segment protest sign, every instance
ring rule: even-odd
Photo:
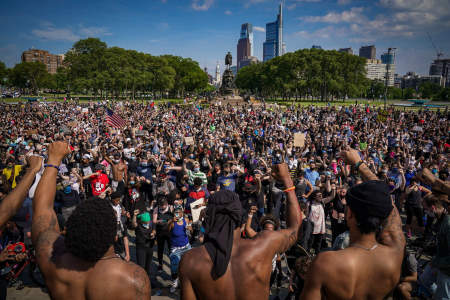
[[[190,203],[191,212],[192,216],[192,220],[194,223],[198,221],[200,216],[201,211],[204,207],[202,205],[204,201],[204,198],[200,198],[194,202]]]
[[[298,132],[294,134],[294,147],[300,147],[300,148],[304,147],[305,141],[305,134],[301,133],[302,132]]]
[[[185,144],[188,145],[194,145],[194,138],[192,137],[185,137]]]

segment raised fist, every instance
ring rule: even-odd
[[[360,161],[361,161],[361,159],[357,151],[356,150],[349,147],[345,147],[347,148],[341,152],[340,155],[344,160],[347,163],[351,165],[354,165]]]
[[[60,141],[56,141],[49,145],[48,149],[49,157],[49,161],[52,160],[56,160],[60,162],[61,162],[64,157],[71,152],[71,151],[67,142]]]
[[[43,158],[39,156],[33,155],[31,155],[26,157],[26,160],[32,171],[37,173],[42,167],[42,164]]]
[[[288,167],[286,163],[281,163],[283,164],[277,164],[272,166],[271,173],[273,178],[277,181],[283,183],[288,188],[292,186],[293,184],[290,175]]]

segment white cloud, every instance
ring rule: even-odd
[[[205,11],[209,9],[212,5],[214,2],[214,0],[193,0],[192,4],[192,8],[195,10],[201,11]]]
[[[350,4],[352,0],[338,0],[338,4],[341,5],[346,5]]]
[[[266,31],[265,28],[258,26],[253,26],[253,30],[256,31],[261,32],[265,32]]]
[[[352,22],[356,22],[358,23],[364,21],[366,18],[362,13],[364,9],[361,7],[352,7],[351,10],[339,12],[330,12],[324,16],[313,16],[301,17],[300,19],[306,22],[310,22],[315,23],[319,22],[326,23],[336,23],[334,24],[345,22],[349,23]]]
[[[36,29],[32,30],[32,34],[39,38],[46,40],[54,40],[65,41],[74,42],[80,39],[81,37],[73,32],[71,29],[65,28],[60,28],[60,29],[52,27],[46,27],[48,28],[40,29]]]
[[[74,42],[80,39],[88,37],[96,37],[103,36],[112,35],[106,27],[98,27],[94,26],[86,27],[80,24],[77,30],[69,27],[63,28],[59,28],[49,22],[45,21],[41,23],[41,27],[37,29],[32,30],[32,36],[45,40],[60,41],[65,41]]]
[[[232,12],[230,10],[226,10],[224,13],[227,15],[232,15]]]
[[[111,33],[104,27],[93,27],[95,26],[89,27],[84,27],[82,25],[79,31],[80,35],[85,36],[94,37],[98,36],[102,36],[111,35]]]
[[[346,29],[344,28],[333,26],[328,26],[311,32],[305,31],[300,31],[295,33],[294,36],[297,36],[302,38],[305,39],[317,40],[318,39],[327,39],[337,37],[341,37],[346,35]]]

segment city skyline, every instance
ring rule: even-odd
[[[64,54],[78,39],[90,36],[98,37],[109,45],[140,51],[154,55],[169,54],[192,58],[212,73],[218,59],[223,69],[223,57],[230,50],[236,65],[236,46],[240,24],[249,23],[253,24],[254,40],[254,55],[261,61],[265,36],[265,23],[272,22],[278,11],[279,1],[263,0],[238,1],[200,0],[177,2],[173,0],[137,1],[130,5],[112,1],[97,1],[93,3],[84,0],[60,2],[52,0],[42,3],[28,1],[14,2],[1,12],[2,38],[0,45],[0,59],[10,67],[19,62],[22,52],[32,47],[45,50],[55,54]],[[355,54],[361,46],[374,44],[377,49],[377,59],[390,47],[395,47],[397,71],[400,75],[412,71],[422,74],[428,74],[429,66],[436,57],[436,53],[427,35],[428,30],[440,51],[444,52],[444,57],[450,57],[450,41],[447,37],[450,33],[450,4],[448,0],[412,0],[407,2],[400,0],[379,0],[370,2],[353,0],[286,0],[283,15],[284,30],[283,37],[287,45],[287,53],[316,44],[325,49],[353,48]]]

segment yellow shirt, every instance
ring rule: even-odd
[[[15,174],[12,185],[12,188],[15,188],[16,186],[16,177],[18,176],[22,169],[22,165],[15,165]],[[12,168],[4,168],[2,174],[5,175],[7,180],[9,180],[12,174]]]

